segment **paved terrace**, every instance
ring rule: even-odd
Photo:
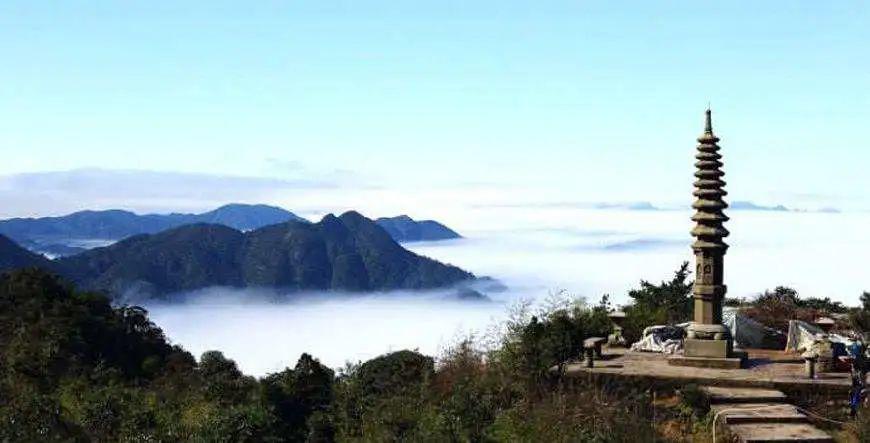
[[[668,364],[666,354],[630,351],[623,348],[604,348],[604,358],[595,360],[593,368],[586,368],[584,362],[571,362],[566,367],[566,375],[575,377],[592,376],[603,378],[634,378],[640,381],[680,384],[693,383],[707,385],[772,388],[787,390],[814,388],[828,392],[847,393],[850,387],[849,374],[844,372],[826,373],[817,374],[817,379],[808,379],[804,374],[804,364],[799,355],[786,353],[782,351],[758,350],[749,349],[749,363],[747,369],[718,369],[675,366]]]

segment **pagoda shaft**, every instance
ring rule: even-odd
[[[699,137],[696,156],[695,189],[693,193],[696,199],[692,206],[696,210],[692,219],[696,224],[691,232],[695,240],[692,245],[696,260],[696,277],[693,288],[694,306],[694,322],[698,324],[722,324],[722,304],[726,291],[724,283],[724,256],[728,246],[723,240],[729,233],[722,224],[729,219],[722,211],[729,205],[722,199],[725,195],[722,166],[720,148],[717,143],[720,139],[713,134],[711,116],[711,111],[707,109],[704,133]]]
[[[686,366],[720,368],[738,368],[743,366],[746,360],[746,353],[735,349],[730,329],[722,323],[723,300],[726,292],[724,281],[724,256],[729,246],[722,240],[730,234],[723,225],[729,219],[723,212],[728,206],[723,198],[725,194],[720,149],[717,143],[720,139],[713,134],[710,109],[706,111],[705,131],[698,139],[694,191],[695,200],[692,206],[695,210],[692,220],[696,223],[690,234],[695,238],[692,247],[696,262],[696,274],[693,288],[694,320],[687,328],[683,355],[668,359],[670,364]]]

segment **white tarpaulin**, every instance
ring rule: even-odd
[[[642,338],[631,346],[632,351],[658,352],[662,353],[673,354],[682,350],[682,339],[684,332],[681,326],[656,325],[645,328],[642,335]]]
[[[848,348],[854,341],[848,337],[837,334],[826,334],[822,329],[815,325],[799,320],[789,320],[789,330],[787,336],[786,351],[797,352],[803,352],[810,348],[814,341],[821,339],[826,339],[833,343],[842,343]]]
[[[736,346],[744,348],[767,349],[781,349],[785,337],[782,332],[768,327],[740,313],[738,308],[730,307],[723,308],[722,322],[729,330]]]

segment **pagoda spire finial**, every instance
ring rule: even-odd
[[[709,102],[708,101],[708,106],[706,110],[705,125],[705,134],[713,134],[712,127],[712,113]]]

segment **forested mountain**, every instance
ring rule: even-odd
[[[199,214],[151,214],[139,215],[125,210],[82,211],[59,217],[17,218],[0,221],[0,232],[31,251],[57,257],[74,255],[95,247],[102,246],[140,234],[152,234],[186,225],[203,223],[223,225],[241,231],[250,231],[270,225],[292,221],[305,223],[309,221],[281,208],[265,205],[228,204],[214,210]],[[440,223],[430,220],[416,221],[405,215],[396,217],[376,219],[376,223],[385,229],[396,241],[403,242],[460,238],[458,234]]]
[[[503,342],[511,344],[485,356],[467,340],[447,349],[437,368],[433,357],[404,349],[345,367],[339,375],[308,354],[302,354],[295,365],[258,379],[242,373],[234,361],[215,350],[204,352],[198,361],[180,346],[171,344],[142,307],[113,305],[104,296],[78,290],[50,274],[32,269],[0,274],[0,441],[19,442],[67,441],[252,442],[469,441],[636,441],[632,436],[651,434],[649,415],[639,416],[641,394],[606,395],[586,383],[576,389],[552,383],[549,368],[565,355],[576,355],[584,337],[608,333],[593,326],[607,320],[606,311],[577,310],[558,314],[558,322],[545,317],[521,324]],[[278,346],[274,358],[281,361],[295,356],[282,355]],[[355,221],[345,220],[352,230]]]
[[[31,252],[20,246],[4,235],[0,235],[0,272],[21,268],[38,267],[50,270],[55,270],[56,265],[49,260],[42,256]]]
[[[431,220],[423,220],[417,221],[406,215],[401,215],[396,217],[386,218],[377,218],[376,223],[385,229],[395,240],[401,242],[430,241],[462,238],[459,234],[441,223]]]
[[[311,415],[326,408],[331,400],[333,372],[306,354],[301,357],[295,369],[288,368],[261,381],[243,375],[232,361],[215,350],[203,354],[199,363],[186,351],[169,343],[160,329],[151,322],[142,307],[113,307],[106,298],[96,294],[76,291],[53,276],[38,270],[26,270],[0,275],[0,441],[248,441],[303,442],[311,433],[306,421]]]
[[[68,277],[86,289],[104,290],[116,296],[128,294],[155,296],[213,286],[245,287],[249,286],[283,288],[295,290],[345,290],[350,291],[434,288],[448,286],[475,278],[471,273],[415,254],[403,248],[380,226],[356,212],[348,212],[338,217],[329,214],[317,223],[290,222],[268,226],[244,233],[225,226],[210,224],[188,225],[155,234],[134,236],[109,246],[56,260]]]
[[[120,240],[134,235],[155,233],[184,225],[199,223],[221,224],[242,231],[256,229],[264,226],[291,221],[305,222],[305,220],[288,211],[277,207],[262,205],[229,204],[208,212],[197,214],[150,214],[140,215],[124,210],[82,211],[59,217],[25,218],[17,218],[0,221],[0,233],[8,236],[29,249],[59,255],[67,255],[87,249],[86,245],[75,245],[75,240]]]

